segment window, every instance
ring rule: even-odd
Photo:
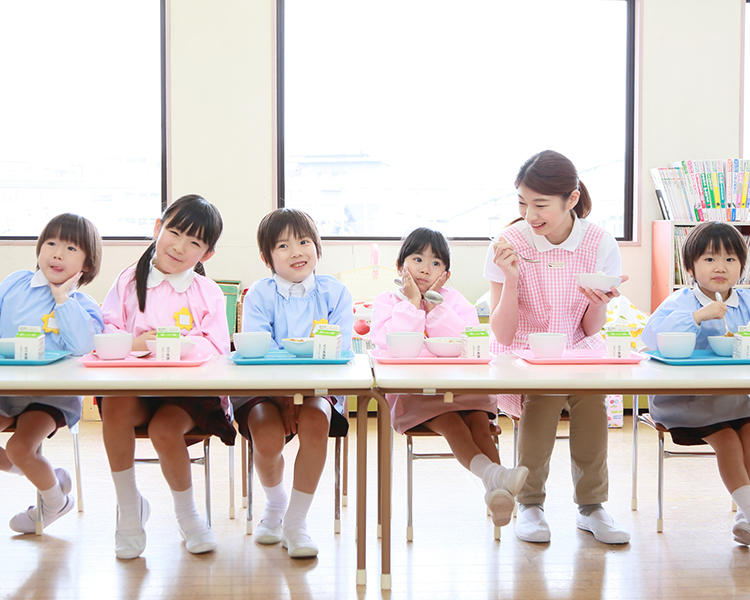
[[[632,239],[633,76],[634,0],[579,0],[551,2],[505,2],[477,0],[468,3],[427,0],[385,0],[375,3],[350,0],[278,0],[279,78],[279,204],[301,208],[314,216],[323,236],[346,238],[397,238],[416,226],[432,226],[455,238],[484,238],[497,232],[518,215],[514,179],[520,165],[534,153],[551,147],[572,159],[593,196],[594,209],[590,218],[621,239]]]
[[[35,238],[50,218],[65,211],[81,214],[94,221],[103,237],[143,237],[152,235],[155,218],[161,213],[165,193],[164,128],[164,0],[129,0],[125,2],[102,2],[98,0],[38,0],[34,2],[3,2],[0,6],[0,54],[7,59],[0,61],[0,82],[4,91],[0,98],[0,194],[0,236],[8,238]]]

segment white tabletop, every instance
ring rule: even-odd
[[[497,393],[631,393],[744,393],[750,392],[750,366],[715,365],[709,366],[674,366],[653,360],[645,360],[637,364],[615,365],[533,365],[513,355],[500,355],[487,365],[466,365],[456,364],[434,365],[428,364],[402,365],[373,363],[377,386],[383,392],[437,393],[463,391]]]
[[[374,383],[368,357],[364,355],[358,355],[346,365],[236,365],[225,356],[215,356],[199,367],[115,367],[97,368],[85,367],[73,356],[45,366],[0,366],[0,394],[5,395],[92,395],[122,394],[183,395],[238,395],[253,392],[303,393],[314,392],[319,395],[355,393],[371,389]]]

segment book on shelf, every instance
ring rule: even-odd
[[[708,221],[717,220],[731,222],[742,222],[750,219],[750,205],[748,201],[748,189],[750,182],[750,160],[734,158],[726,159],[695,159],[676,162],[667,167],[655,167],[650,170],[657,198],[663,217],[668,220],[687,221]]]

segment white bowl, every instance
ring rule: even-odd
[[[720,356],[733,356],[734,336],[730,337],[722,336],[708,336],[709,343],[714,353]]]
[[[180,358],[182,359],[186,357],[192,352],[195,347],[197,343],[195,340],[182,336],[180,342],[181,340],[180,353]],[[156,355],[157,349],[156,340],[147,340],[146,343],[148,350],[154,355]]]
[[[238,332],[233,334],[233,339],[236,351],[239,356],[243,358],[262,358],[267,354],[270,348],[272,337],[270,332]]]
[[[574,276],[578,285],[584,288],[589,288],[595,290],[600,290],[604,292],[609,292],[613,286],[617,288],[622,281],[622,277],[617,277],[599,274],[587,273],[579,273]]]
[[[386,339],[388,350],[392,357],[397,358],[415,358],[421,353],[424,343],[424,334],[420,332],[392,332],[386,334]]]
[[[695,333],[689,332],[662,332],[657,334],[657,344],[659,352],[666,358],[673,358],[677,359],[690,357],[695,349],[696,338]]]
[[[564,354],[566,347],[567,337],[565,333],[539,332],[541,333],[532,333],[528,335],[528,339],[531,351],[536,358],[555,358],[560,357]]]
[[[461,355],[462,351],[462,339],[459,337],[436,337],[426,339],[424,343],[428,351],[439,357],[457,357]]]
[[[133,338],[132,333],[107,333],[105,334],[98,334],[94,336],[94,343],[97,356],[102,359],[109,360],[124,359],[129,355],[132,349],[132,344]]]
[[[15,338],[0,338],[0,355],[7,358],[15,358]]]
[[[282,344],[285,350],[299,357],[312,357],[314,348],[314,337],[307,337],[305,338],[286,338],[282,340]]]

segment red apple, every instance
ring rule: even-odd
[[[360,335],[366,335],[370,330],[370,326],[368,322],[362,319],[360,319],[354,323],[353,327],[355,332]]]

